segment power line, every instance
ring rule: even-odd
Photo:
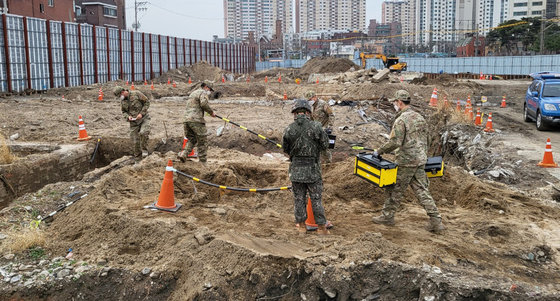
[[[171,10],[165,8],[157,5],[151,2],[148,2],[149,4],[153,6],[169,13],[184,17],[189,18],[203,20],[221,20],[225,19],[225,17],[215,18],[210,18],[200,17],[189,15],[184,14]]]

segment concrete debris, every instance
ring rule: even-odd
[[[373,82],[377,83],[383,80],[384,79],[388,78],[390,71],[388,68],[385,68],[377,73],[372,79]]]

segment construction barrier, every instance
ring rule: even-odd
[[[41,19],[10,14],[2,14],[0,22],[0,39],[2,46],[0,53],[0,69],[4,75],[0,78],[0,92],[22,92],[28,89],[41,91],[53,88],[70,87],[103,83],[120,79],[139,82],[158,77],[170,70],[204,61],[212,65],[234,73],[247,73],[255,71],[256,49],[242,44],[226,44],[147,33],[123,30],[116,28]]]

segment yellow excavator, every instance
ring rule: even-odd
[[[367,54],[362,52],[360,55],[361,60],[362,64],[362,68],[366,68],[366,59],[371,58],[381,59],[383,62],[384,67],[389,69],[392,72],[397,72],[406,71],[407,69],[407,63],[405,62],[399,62],[399,58],[397,57],[386,57],[385,55],[381,54]]]

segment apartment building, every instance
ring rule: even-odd
[[[299,33],[321,30],[338,30],[365,31],[366,27],[365,17],[366,13],[366,0],[295,0],[296,4],[296,18],[295,31]]]
[[[232,37],[235,39],[243,40],[248,38],[250,32],[254,32],[257,39],[263,36],[271,38],[274,33],[276,20],[282,20],[283,32],[289,32],[292,27],[292,16],[293,6],[291,0],[224,0],[224,33],[226,37]]]

